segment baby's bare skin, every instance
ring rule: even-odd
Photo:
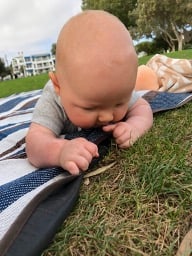
[[[56,49],[56,73],[49,74],[56,93],[60,98],[61,103],[69,119],[75,126],[83,128],[100,127],[107,132],[111,132],[117,144],[121,148],[128,148],[140,137],[150,129],[153,121],[153,117],[151,109],[148,103],[142,98],[138,99],[135,104],[128,110],[128,104],[130,100],[135,84],[137,72],[137,56],[129,33],[125,27],[117,18],[110,14],[103,11],[86,11],[72,18],[64,26],[60,33],[57,43]],[[60,166],[67,170],[72,174],[78,174],[80,170],[86,171],[93,157],[98,157],[98,149],[96,145],[84,139],[80,138],[69,141],[69,140],[59,138],[49,129],[36,123],[32,123],[26,138],[26,147],[29,160],[34,165],[39,167],[50,166]],[[126,115],[126,121],[122,120]]]

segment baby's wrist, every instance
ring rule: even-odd
[[[69,141],[66,139],[58,139],[57,149],[56,158],[56,166],[64,167],[63,166],[63,160],[64,158],[63,153],[66,152],[67,148],[67,145]]]

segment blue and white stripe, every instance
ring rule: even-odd
[[[17,228],[16,222],[19,220],[20,225],[22,225],[20,216],[23,214],[23,211],[34,202],[34,208],[38,201],[37,199],[39,195],[45,193],[44,198],[52,191],[53,187],[61,186],[62,182],[69,174],[58,168],[49,168],[37,169],[29,163],[25,151],[25,137],[30,124],[34,107],[41,94],[42,90],[37,90],[37,91],[21,93],[17,95],[13,95],[3,99],[0,99],[0,248],[4,248],[5,244],[7,243],[6,238],[9,232],[9,240],[12,232],[14,237],[21,227]],[[0,249],[1,256],[4,251]]]

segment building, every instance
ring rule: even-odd
[[[55,69],[55,58],[51,53],[39,54],[31,55],[27,56],[23,56],[23,55],[21,52],[18,56],[13,58],[11,62],[11,63],[13,74],[16,77],[27,76],[38,75],[36,74],[46,73],[50,71],[54,71]]]

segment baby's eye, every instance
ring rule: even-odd
[[[97,108],[93,107],[83,107],[82,109],[86,111],[93,111]]]
[[[120,107],[124,105],[124,103],[119,103],[114,106],[116,107]]]

